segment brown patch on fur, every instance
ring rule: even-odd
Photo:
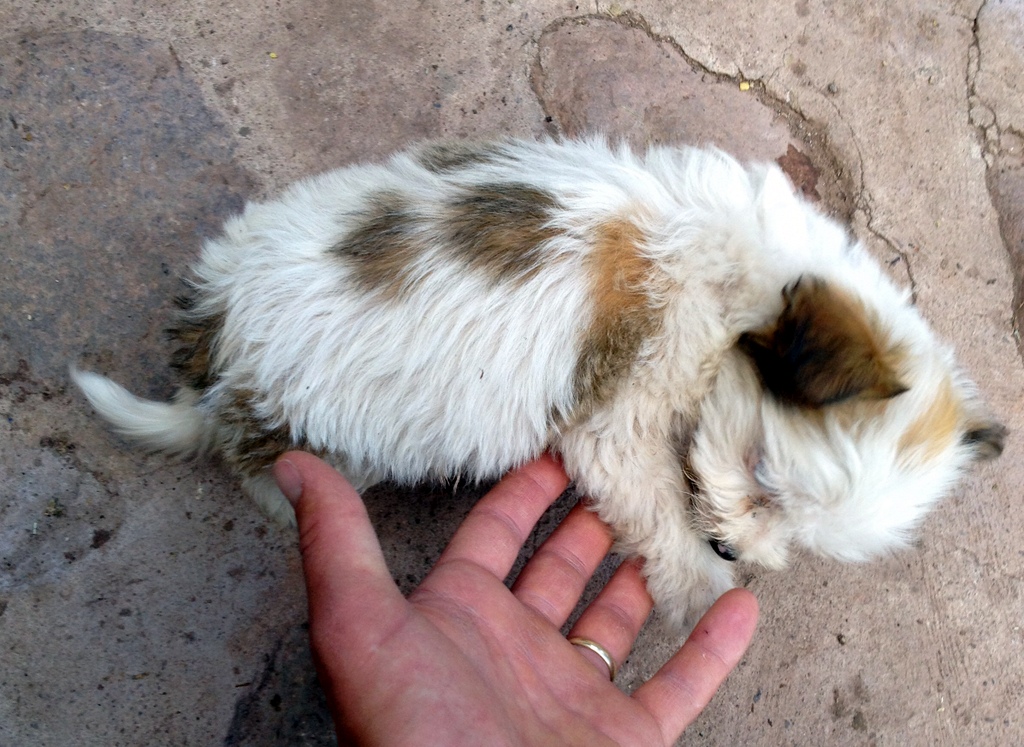
[[[242,474],[253,475],[269,468],[281,454],[291,449],[305,447],[304,442],[293,438],[287,426],[273,427],[256,413],[254,402],[258,399],[254,391],[243,389],[235,391],[230,404],[220,410],[219,416],[221,421],[228,429],[222,444],[222,456]]]
[[[217,375],[213,368],[213,359],[216,340],[223,326],[224,320],[223,314],[219,313],[205,316],[200,316],[194,312],[195,296],[179,296],[176,301],[181,311],[177,325],[167,332],[180,346],[172,353],[171,364],[186,385],[198,391],[203,391],[217,381]]]
[[[772,498],[763,493],[754,493],[746,497],[746,513],[753,513],[760,508],[767,508],[773,505]]]
[[[640,228],[628,220],[619,219],[607,222],[597,229],[592,251],[587,259],[594,309],[592,321],[584,336],[574,375],[574,416],[582,415],[608,398],[618,382],[628,373],[639,354],[643,343],[658,331],[661,320],[661,306],[652,294],[652,284],[655,280],[656,272],[653,262],[642,253],[643,234]]]
[[[415,230],[421,222],[411,211],[407,199],[395,192],[382,191],[372,195],[358,225],[330,249],[351,261],[352,277],[361,289],[367,292],[379,291],[389,298],[397,297],[408,280],[408,272],[422,248],[415,238]]]
[[[862,399],[855,397],[833,404],[826,408],[807,410],[803,413],[804,417],[811,418],[823,428],[826,422],[835,423],[845,431],[854,434],[858,433],[883,417],[890,403],[889,399]]]
[[[416,155],[417,160],[429,171],[436,173],[442,173],[486,162],[493,159],[501,150],[501,143],[487,142],[478,143],[459,141],[439,141],[426,144]]]
[[[808,407],[819,407],[852,399],[886,399],[907,391],[896,374],[899,350],[887,346],[870,319],[864,306],[853,296],[815,276],[805,276],[783,290],[785,308],[772,327],[745,333],[740,338],[739,345],[754,361],[767,389],[784,401]]]
[[[951,445],[956,437],[963,418],[963,410],[961,401],[955,394],[950,380],[946,380],[935,394],[929,407],[904,432],[898,444],[898,450],[901,460],[906,461],[912,460],[924,462],[932,461]]]
[[[560,231],[549,224],[553,210],[557,207],[556,199],[550,194],[523,184],[495,184],[470,187],[453,203],[440,224],[455,254],[473,268],[484,272],[496,281],[524,281],[535,275],[542,265],[541,245],[558,235]]]

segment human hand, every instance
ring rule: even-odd
[[[749,591],[730,590],[706,613],[682,648],[649,680],[628,696],[610,682],[606,664],[590,650],[571,644],[559,630],[573,610],[587,582],[612,545],[608,528],[592,513],[578,505],[534,554],[510,590],[503,582],[536,521],[567,486],[566,474],[548,456],[511,473],[475,505],[426,579],[406,600],[395,586],[360,497],[336,471],[312,455],[290,451],[274,467],[281,490],[295,504],[309,603],[311,645],[339,736],[363,744],[398,745],[642,745],[671,744],[697,716],[746,650],[756,625],[757,603]],[[625,659],[652,607],[636,561],[626,561],[581,616],[569,635],[598,641],[619,664]]]

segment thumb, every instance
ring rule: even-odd
[[[343,647],[367,644],[366,637],[381,629],[380,624],[404,610],[405,601],[393,582],[378,541],[360,496],[338,472],[317,457],[301,452],[287,452],[274,465],[274,478],[295,509],[299,532],[299,543],[308,596],[311,634],[326,636],[325,645]]]

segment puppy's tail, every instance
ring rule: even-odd
[[[106,377],[72,368],[70,372],[71,378],[82,391],[95,410],[112,425],[116,432],[153,450],[179,456],[188,456],[206,450],[212,439],[214,427],[195,406],[198,396],[194,390],[181,388],[172,403],[153,402],[139,398]]]

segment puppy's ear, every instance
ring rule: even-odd
[[[867,318],[861,304],[823,280],[812,276],[803,276],[783,290],[784,309],[773,326],[742,334],[738,344],[753,360],[767,389],[783,401],[807,407],[819,407],[851,399],[886,399],[907,391],[893,368],[892,353],[886,349]]]
[[[788,177],[776,165],[771,165],[764,174],[757,200],[758,217],[769,243],[804,245],[808,241],[806,220],[803,208]]]
[[[990,419],[976,421],[968,425],[968,429],[962,437],[962,442],[971,447],[975,461],[985,461],[993,459],[1001,455],[1004,447],[1004,441],[1007,430],[1000,422]]]

